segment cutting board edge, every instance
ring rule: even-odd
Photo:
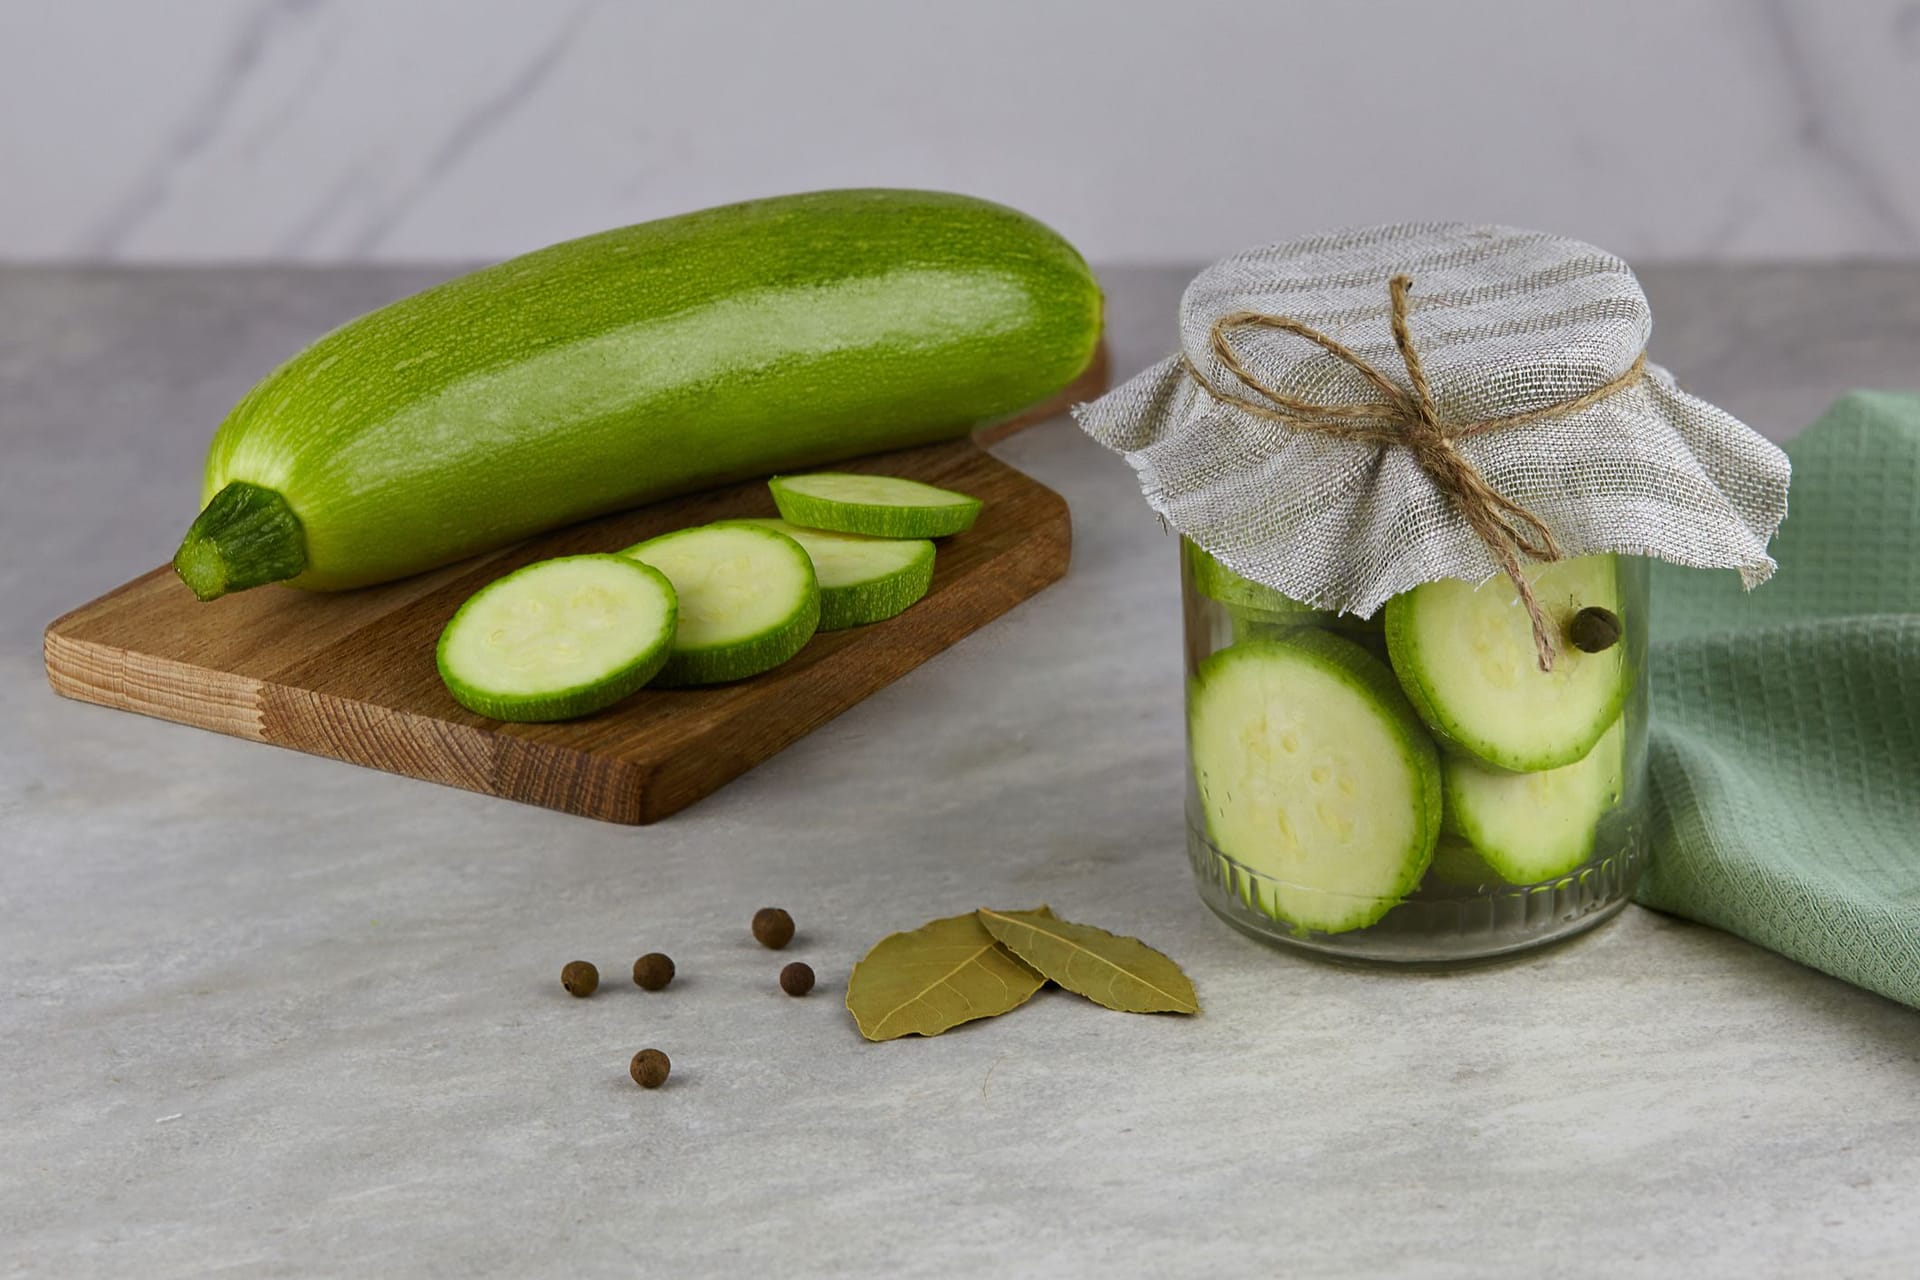
[[[288,667],[243,674],[181,656],[158,656],[86,634],[125,602],[121,599],[172,572],[160,565],[53,620],[43,635],[43,658],[51,690],[70,699],[422,780],[623,825],[644,825],[660,820],[699,800],[1063,577],[1071,564],[1071,514],[1063,496],[1026,476],[1036,517],[1026,537],[998,555],[995,573],[973,580],[949,627],[911,628],[907,644],[887,646],[885,661],[841,667],[839,693],[816,692],[806,706],[753,741],[727,743],[722,766],[696,748],[667,760],[634,759],[554,742],[500,741],[500,733],[374,702],[281,682]],[[1014,471],[982,450],[978,456],[990,466]]]
[[[152,575],[147,575],[49,624],[43,638],[43,658],[49,685],[56,694],[74,700],[259,742],[267,742],[262,720],[263,682],[255,678],[160,658],[65,634],[61,625],[71,620],[85,621],[80,615]],[[193,697],[169,696],[168,691],[184,673],[191,673],[197,686]]]
[[[340,695],[268,682],[262,692],[263,743],[404,777],[580,816],[629,825],[638,824],[656,765],[571,747],[564,744],[517,739],[510,745],[485,729]],[[540,762],[536,770],[526,764],[534,758]]]
[[[230,671],[221,665],[220,648],[189,648],[164,657],[120,642],[128,594],[155,591],[172,566],[162,564],[62,614],[44,628],[43,661],[50,690],[68,699],[596,819],[630,825],[659,821],[709,794],[1065,576],[1071,564],[1071,515],[1064,497],[1027,476],[1039,506],[1027,539],[999,555],[987,582],[971,582],[948,625],[906,629],[904,643],[883,645],[879,661],[835,667],[840,692],[814,687],[807,705],[752,739],[725,741],[711,728],[694,734],[695,749],[663,759],[626,757],[606,750],[514,737],[511,726],[482,727],[293,683],[300,661]],[[1112,367],[1104,333],[1087,365],[1071,383],[1030,408],[964,436],[990,465],[1014,472],[986,450],[1020,430],[1055,418],[1107,389]],[[368,589],[396,593],[403,602],[515,549],[506,547],[401,583]],[[345,643],[359,627],[380,621],[374,613],[330,636],[330,643]],[[711,738],[717,749],[702,757],[697,744]]]

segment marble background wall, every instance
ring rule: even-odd
[[[1021,206],[1057,225],[1101,262],[1191,260],[1326,225],[1416,217],[1489,219],[1566,230],[1637,258],[1920,256],[1920,4],[1910,0],[1277,0],[856,0],[623,3],[613,0],[0,0],[0,259],[469,259],[501,256],[584,231],[757,194],[858,183],[967,189]]]

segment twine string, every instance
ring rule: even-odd
[[[1442,420],[1407,322],[1411,277],[1401,273],[1389,281],[1390,321],[1394,342],[1406,369],[1411,392],[1392,381],[1366,359],[1327,334],[1291,317],[1241,310],[1221,315],[1210,328],[1210,349],[1250,395],[1216,385],[1189,359],[1183,358],[1188,373],[1215,398],[1288,427],[1376,445],[1405,448],[1451,502],[1514,585],[1530,619],[1540,670],[1551,671],[1555,660],[1552,629],[1525,574],[1522,558],[1547,563],[1563,556],[1550,528],[1531,511],[1497,491],[1455,446],[1455,440],[1575,413],[1637,384],[1646,371],[1644,351],[1617,377],[1577,397],[1512,415],[1462,424]],[[1243,363],[1227,336],[1234,329],[1255,327],[1287,332],[1317,345],[1364,376],[1381,395],[1378,400],[1323,404],[1292,395],[1266,383]]]

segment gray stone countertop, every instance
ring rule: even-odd
[[[1513,962],[1440,976],[1339,967],[1269,952],[1218,923],[1192,893],[1184,860],[1175,556],[1124,467],[1061,422],[1028,431],[997,451],[1071,500],[1077,551],[1067,579],[698,805],[650,829],[604,825],[57,699],[44,685],[38,641],[49,619],[165,559],[194,507],[201,452],[218,417],[261,372],[328,327],[436,277],[405,270],[0,270],[0,1097],[0,1275],[718,1275],[1911,1276],[1920,1239],[1920,1016],[1721,934],[1636,909],[1582,941]],[[1657,360],[1770,435],[1787,437],[1848,386],[1913,386],[1920,373],[1920,266],[1649,268]],[[840,1005],[848,966],[882,934],[977,906],[1040,903],[1154,942],[1186,965],[1206,1005],[1199,1019],[1121,1017],[1061,994],[937,1039],[865,1044]],[[1130,372],[1163,352],[1185,268],[1109,274],[1116,368]],[[801,938],[778,958],[750,942],[747,918],[769,902],[792,909]],[[672,953],[683,976],[661,996],[632,988],[626,966],[650,948]],[[626,1079],[628,1056],[650,1044],[673,1056],[671,1086],[645,1094]],[[601,965],[602,994],[571,1001],[556,975],[575,956]],[[780,995],[773,977],[789,958],[811,961],[822,985],[805,1001]]]

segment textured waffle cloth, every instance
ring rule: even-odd
[[[1409,326],[1443,422],[1454,426],[1526,413],[1591,393],[1626,372],[1645,349],[1653,321],[1640,287],[1624,261],[1580,241],[1510,228],[1451,224],[1410,224],[1340,232],[1249,250],[1208,267],[1186,290],[1180,312],[1181,352],[1215,389],[1259,399],[1211,349],[1214,321],[1238,310],[1290,317],[1345,344],[1404,391],[1412,386],[1390,330],[1388,281],[1402,271],[1413,278]],[[1171,526],[1231,569],[1313,606],[1370,616],[1392,596],[1441,577],[1480,581],[1498,570],[1493,556],[1408,449],[1350,440],[1284,425],[1209,394],[1175,355],[1074,412],[1083,429],[1134,465],[1149,503]],[[1649,364],[1646,378],[1579,411],[1460,438],[1456,446],[1497,492],[1546,521],[1566,555],[1606,552],[1646,555],[1690,566],[1736,569],[1749,587],[1772,574],[1767,544],[1785,514],[1788,467],[1783,453],[1728,414],[1679,390],[1666,372]],[[1316,405],[1381,401],[1381,393],[1353,366],[1301,337],[1271,329],[1235,328],[1228,337],[1255,381]]]
[[[1765,590],[1747,594],[1728,576],[1654,565],[1651,623],[1653,853],[1639,899],[1648,906],[1706,923],[1910,1006],[1920,1007],[1920,395],[1857,392],[1841,400],[1791,445],[1795,506],[1773,547],[1781,573]]]

